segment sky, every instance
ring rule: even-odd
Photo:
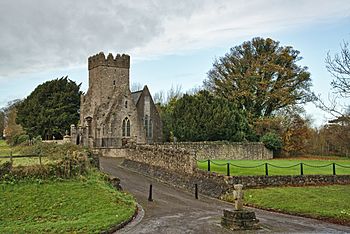
[[[26,98],[40,83],[64,76],[81,84],[82,90],[87,92],[88,82],[87,58],[102,51],[106,54],[128,53],[131,57],[131,83],[147,84],[152,93],[169,90],[173,86],[181,86],[183,91],[201,86],[215,59],[225,55],[230,48],[256,37],[271,38],[280,42],[280,46],[291,46],[299,51],[303,58],[298,64],[302,66],[307,66],[312,78],[313,84],[312,90],[326,100],[332,93],[330,84],[332,77],[326,70],[324,61],[328,51],[332,54],[339,53],[342,41],[350,41],[350,0],[296,0],[292,1],[284,0],[223,0],[219,1],[211,0],[184,1],[180,0],[132,0],[128,1],[110,0],[93,1],[89,0],[31,0],[0,0],[0,108],[5,106],[10,100]],[[304,107],[308,115],[312,117],[315,126],[319,126],[327,121],[331,117],[310,103]],[[346,105],[348,100],[341,100],[340,104]]]

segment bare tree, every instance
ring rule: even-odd
[[[170,89],[167,93],[167,97],[166,102],[168,103],[174,98],[179,99],[177,98],[181,98],[183,94],[182,90],[182,86],[180,85],[178,85],[175,87],[172,85]]]
[[[332,87],[335,91],[335,92],[343,97],[350,97],[350,52],[349,43],[344,41],[341,45],[341,50],[339,54],[338,53],[333,56],[332,57],[329,51],[325,60],[327,70],[331,73],[334,78],[332,82],[331,83]]]
[[[350,114],[346,111],[350,106],[347,104],[340,105],[339,101],[340,98],[350,98],[350,52],[349,43],[344,41],[341,45],[341,51],[333,56],[332,56],[329,51],[325,60],[327,70],[330,72],[333,77],[331,84],[332,88],[334,91],[333,95],[329,94],[328,99],[329,105],[322,99],[320,95],[317,96],[317,101],[314,102],[317,107],[329,113],[336,118],[340,118],[344,120],[350,121]]]
[[[131,92],[135,92],[143,89],[143,85],[141,83],[135,82],[137,83],[132,83],[131,86]]]
[[[157,103],[164,104],[165,100],[164,101],[165,97],[164,91],[160,90],[162,91],[157,92],[154,94],[153,99],[154,103],[159,104]]]

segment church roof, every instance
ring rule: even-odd
[[[131,94],[135,104],[137,104],[138,101],[141,96],[141,95],[143,91],[144,90],[141,90],[133,92]]]

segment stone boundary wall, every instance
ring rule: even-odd
[[[194,154],[186,150],[181,148],[167,147],[156,145],[135,145],[124,148],[95,148],[92,152],[96,155],[101,155],[105,157],[112,157],[128,159],[136,162],[148,164],[150,166],[156,166],[166,170],[182,173],[192,174],[197,166],[197,163],[195,159]]]
[[[126,149],[125,154],[125,158],[131,160],[138,162],[147,164],[151,166],[155,166],[169,171],[181,173],[192,174],[197,165],[194,155],[186,150],[168,147],[160,147],[156,145],[135,145],[137,146],[132,146]]]
[[[191,152],[195,152],[196,158],[198,160],[216,159],[233,160],[243,159],[256,160],[264,160],[273,158],[273,152],[265,147],[263,143],[259,142],[248,142],[244,143],[240,142],[181,142],[177,143],[168,143],[162,144],[166,147],[172,146],[178,148],[183,148]]]
[[[350,184],[350,175],[309,175],[299,176],[301,175],[293,176],[227,176],[210,172],[208,172],[197,169],[196,168],[192,174],[186,174],[168,170],[141,162],[132,161],[127,159],[121,164],[124,166],[139,173],[156,178],[173,186],[183,188],[194,193],[194,188],[195,184],[198,184],[199,193],[213,197],[219,198],[226,193],[233,191],[233,184],[243,184],[245,188],[273,187],[274,186],[293,186],[320,185],[343,184]]]

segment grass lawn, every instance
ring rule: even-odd
[[[2,140],[0,140],[0,156],[5,156],[10,155],[11,150],[10,146],[6,144],[6,141]]]
[[[19,151],[21,147],[10,147],[4,140],[0,140],[0,156],[9,156],[11,152],[13,156],[19,155],[21,154]],[[17,158],[13,157],[13,165],[16,166],[26,166],[31,165],[40,164],[39,158],[38,157],[30,158]],[[46,157],[42,157],[41,162],[42,160],[42,164],[44,164],[52,161]],[[10,161],[10,158],[0,158],[0,164],[1,164],[7,161]]]
[[[331,163],[336,163],[336,174],[339,175],[350,174],[350,159],[305,159],[297,159],[283,159],[261,160],[211,160],[210,171],[219,173],[223,174],[227,174],[227,163],[230,163],[230,175],[265,175],[265,163],[268,163],[268,175],[300,175],[300,163],[303,163],[303,171],[304,175],[311,174],[332,174],[333,172]],[[208,165],[207,161],[197,161],[198,169],[207,170]],[[288,167],[286,168],[279,168],[281,167]]]
[[[310,217],[331,220],[350,225],[350,185],[332,185],[334,186],[308,187],[283,187],[275,188],[253,189],[249,189],[245,190],[245,195],[244,199],[246,204],[262,208],[275,210],[293,214],[304,215]]]
[[[104,181],[100,174],[96,172],[92,172],[89,176],[77,179],[58,181],[21,181],[14,184],[0,182],[1,199],[0,206],[0,233],[64,233],[68,232],[77,233],[98,233],[126,220],[133,216],[136,208],[133,197],[122,192],[117,191]]]

